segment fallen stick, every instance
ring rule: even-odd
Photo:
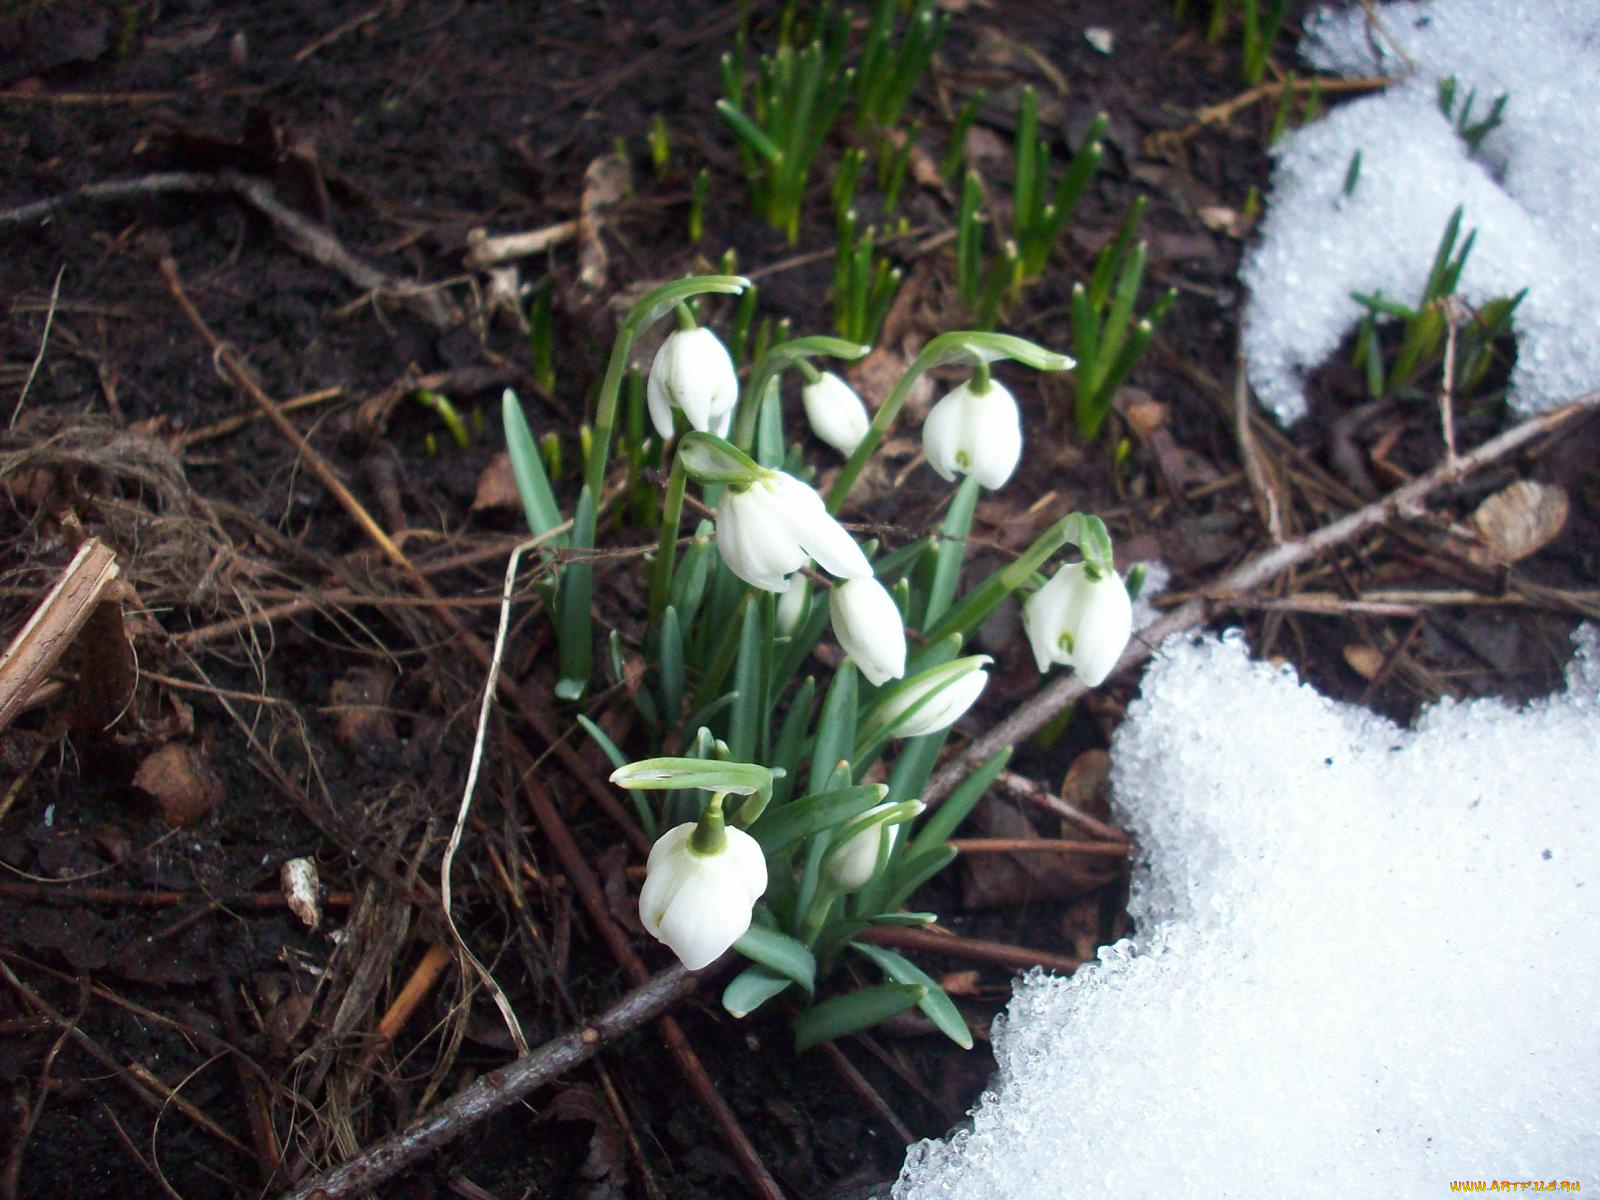
[[[83,544],[46,597],[42,601],[0,657],[0,731],[6,728],[61,658],[102,600],[120,571],[113,552],[101,541],[91,537]]]
[[[537,1088],[592,1057],[599,1049],[666,1012],[696,989],[700,979],[679,965],[652,977],[590,1023],[538,1047],[504,1067],[489,1072],[397,1133],[372,1145],[337,1168],[301,1184],[282,1200],[337,1200],[375,1187],[424,1157],[432,1154],[482,1120],[513,1104]]]
[[[409,310],[437,328],[444,329],[458,323],[459,318],[437,287],[392,276],[354,255],[328,229],[284,203],[270,183],[233,170],[215,173],[178,171],[154,173],[140,177],[87,184],[58,195],[0,211],[0,228],[42,221],[67,204],[81,200],[111,202],[168,194],[229,193],[249,204],[270,221],[293,250],[343,276],[356,287]]]
[[[571,219],[538,229],[517,234],[491,235],[485,230],[476,228],[469,231],[467,237],[468,250],[464,258],[464,266],[469,269],[480,269],[520,258],[533,256],[562,243],[575,239],[579,230],[579,220]]]
[[[1600,389],[1526,420],[1468,452],[1446,462],[1382,498],[1300,538],[1271,547],[1225,574],[1203,597],[1192,599],[1136,632],[1113,672],[1144,662],[1168,636],[1196,628],[1206,620],[1214,604],[1227,605],[1232,599],[1245,597],[1287,571],[1382,524],[1419,510],[1423,500],[1438,489],[1455,483],[1539,437],[1550,434],[1600,406]],[[940,802],[974,770],[997,751],[1027,739],[1089,690],[1075,673],[1062,676],[1012,712],[936,775],[922,794],[923,802],[930,807]]]

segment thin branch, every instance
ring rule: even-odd
[[[491,1115],[519,1101],[530,1092],[592,1057],[598,1050],[660,1015],[693,993],[700,980],[679,965],[652,978],[587,1025],[540,1046],[505,1067],[489,1072],[400,1132],[370,1146],[340,1166],[306,1182],[284,1196],[282,1200],[338,1200],[373,1188],[438,1150]]]

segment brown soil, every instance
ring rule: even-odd
[[[86,536],[108,543],[122,566],[124,631],[93,624],[0,744],[0,1196],[256,1196],[346,1159],[512,1055],[505,1027],[472,976],[451,960],[398,1028],[380,1025],[445,933],[438,911],[439,866],[467,770],[483,674],[276,428],[262,420],[179,305],[162,263],[211,329],[278,403],[313,396],[289,418],[479,637],[491,638],[501,573],[521,515],[472,503],[498,448],[497,397],[513,385],[571,463],[615,324],[609,296],[717,264],[727,248],[759,283],[763,314],[825,333],[832,225],[820,199],[792,247],[751,217],[730,133],[714,115],[719,57],[740,24],[736,5],[389,2],[347,11],[313,3],[120,5],[59,0],[0,23],[0,299],[2,634],[17,633]],[[988,89],[975,146],[1009,143],[1020,86],[1033,84],[1060,154],[1100,110],[1111,115],[1107,160],[1051,269],[1004,327],[1064,348],[1068,291],[1136,195],[1147,194],[1153,280],[1180,297],[1123,398],[1142,418],[1086,448],[1071,437],[1065,383],[1010,373],[1030,438],[1024,473],[978,511],[976,568],[1001,560],[1061,511],[1100,511],[1126,559],[1163,558],[1177,594],[1203,588],[1267,539],[1243,470],[1231,412],[1246,194],[1266,184],[1268,101],[1202,126],[1196,113],[1242,92],[1233,38],[1212,47],[1157,2],[952,4],[954,29],[914,104],[934,160],[962,97]],[[1600,487],[1592,432],[1457,488],[1430,527],[1373,537],[1286,581],[1278,594],[1451,586],[1474,600],[1397,615],[1218,609],[1326,690],[1404,719],[1438,695],[1537,695],[1555,685],[1596,564]],[[793,1197],[868,1195],[897,1173],[905,1137],[944,1134],[976,1097],[992,1065],[904,1023],[841,1047],[867,1081],[854,1086],[825,1052],[792,1056],[781,1012],[734,1024],[709,988],[675,1015],[769,1171]],[[496,725],[455,876],[457,923],[538,1044],[628,989],[515,785],[523,746],[627,927],[638,851],[530,729],[511,716]],[[385,1196],[713,1197],[746,1194],[739,1167],[654,1034],[646,1030],[407,1171]],[[1124,932],[1121,872],[978,857],[921,902],[967,935],[1080,957]],[[571,241],[521,264],[524,282],[554,281],[557,389],[540,393],[523,331],[487,304],[487,276],[462,269],[469,229],[532,230],[577,216],[588,167],[621,143],[635,180],[604,226],[604,286],[585,286]],[[1441,453],[1431,406],[1388,409],[1348,432],[1326,416],[1285,438],[1257,419],[1254,440],[1283,494],[1289,535],[1317,527],[1360,501],[1335,446],[1344,437],[1381,488],[1429,467]],[[1515,567],[1474,565],[1449,522],[1519,475],[1565,485],[1573,501],[1567,532]],[[907,185],[912,236],[895,244],[911,279],[890,340],[895,350],[952,326],[947,192]],[[1021,747],[1012,769],[1095,806],[1098,759],[1138,678],[1123,677],[1083,704],[1054,741]],[[301,251],[245,194],[264,183],[281,204],[387,275],[437,286],[398,304]],[[926,531],[949,493],[918,467],[901,488],[869,487],[855,516],[895,543]],[[550,696],[554,662],[542,616],[523,606],[508,664],[564,736],[573,716]],[[1009,993],[1010,966],[923,954],[981,1032]],[[979,733],[1038,687],[1011,616],[984,631],[1007,663],[964,732]],[[597,612],[631,644],[641,631],[636,558],[603,563]],[[281,902],[280,866],[298,856],[316,863],[327,912],[312,930]],[[488,426],[461,450],[411,394],[422,380]],[[981,821],[986,836],[1059,835],[1038,811],[995,801]],[[714,178],[698,248],[684,234],[691,179],[703,165]],[[653,117],[671,128],[673,164],[657,179],[643,150]],[[1356,382],[1335,368],[1318,381],[1331,413],[1359,404]],[[1491,409],[1461,416],[1469,444],[1501,424]],[[169,189],[167,172],[203,173],[223,190]],[[130,690],[114,665],[131,641],[140,676]],[[977,157],[988,187],[1003,195],[1008,168]],[[634,947],[657,970],[668,956],[635,929]],[[110,197],[77,190],[128,179],[145,185]],[[775,16],[761,13],[751,43],[771,45]],[[1091,25],[1112,31],[1110,56],[1083,38]],[[12,210],[54,198],[65,202],[20,220]]]

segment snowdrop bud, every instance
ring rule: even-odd
[[[752,586],[775,593],[787,590],[787,576],[801,567],[809,556],[831,575],[844,579],[871,577],[871,566],[848,532],[828,513],[821,497],[808,485],[782,472],[768,471],[743,489],[730,484],[719,505],[716,518],[716,536],[719,553],[734,574]]]
[[[1086,563],[1063,566],[1045,586],[1028,599],[1023,606],[1023,622],[1041,674],[1054,663],[1071,665],[1087,686],[1094,687],[1102,683],[1118,661],[1132,633],[1132,607],[1124,582],[1112,572],[1091,580]]]
[[[901,678],[905,672],[906,644],[903,620],[890,594],[874,577],[848,580],[832,588],[829,600],[831,621],[836,638],[870,683],[881,687],[887,680]]]
[[[647,381],[647,404],[654,426],[663,440],[673,435],[672,408],[681,408],[692,428],[725,438],[731,426],[738,390],[736,371],[727,350],[710,328],[699,327],[672,332],[663,342],[655,357]]]
[[[784,590],[779,594],[775,614],[775,631],[779,637],[791,637],[798,629],[808,610],[809,583],[802,571],[797,571],[789,580]]]
[[[749,929],[754,905],[767,888],[767,866],[758,842],[744,831],[723,826],[719,803],[714,800],[699,825],[687,822],[668,831],[657,840],[647,860],[647,876],[640,895],[640,918],[647,932],[670,947],[688,970],[698,970],[715,960]],[[708,841],[713,848],[699,848]]]
[[[975,381],[969,380],[939,401],[928,414],[923,427],[924,452],[930,466],[945,480],[953,480],[957,473],[971,473],[983,487],[995,490],[1007,483],[1020,459],[1022,440],[1019,408],[1009,390],[991,379],[986,390],[975,390]]]
[[[862,829],[829,853],[824,862],[823,871],[824,878],[833,890],[841,894],[858,891],[871,881],[880,863],[892,849],[900,825],[879,822]]]
[[[925,671],[911,679],[889,699],[879,718],[892,737],[912,738],[944,730],[966,713],[987,684],[988,674],[983,668],[993,661],[988,655],[976,655],[956,660]]]
[[[817,437],[847,457],[852,454],[868,432],[870,421],[864,404],[856,392],[837,375],[831,372],[822,372],[815,381],[805,384],[802,389],[802,399],[809,424]]]

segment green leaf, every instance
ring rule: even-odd
[[[924,853],[905,856],[897,865],[894,871],[894,885],[882,906],[885,910],[892,911],[901,908],[918,887],[949,865],[957,856],[957,851],[947,844],[941,844]]]
[[[926,993],[917,1005],[942,1032],[963,1049],[970,1049],[972,1045],[971,1031],[951,1000],[935,981],[919,968],[896,952],[867,942],[851,942],[851,947],[872,961],[893,983],[922,986]]]
[[[757,725],[763,715],[763,658],[771,643],[761,618],[765,605],[751,602],[744,610],[734,671],[734,686],[742,701],[732,710],[728,740],[734,759],[743,762],[756,757]]]
[[[597,724],[585,715],[579,714],[576,719],[579,724],[607,757],[615,769],[625,768],[627,762],[626,756]]]
[[[783,857],[802,841],[826,830],[831,830],[882,801],[887,789],[880,784],[864,784],[815,793],[779,807],[770,808],[747,830],[761,845],[764,855],[770,859]]]
[[[889,984],[863,989],[829,999],[801,1013],[793,1023],[797,1054],[823,1042],[871,1027],[921,1002],[928,991],[921,985]]]
[[[722,1003],[726,1011],[736,1019],[742,1019],[790,987],[793,981],[760,965],[752,965],[731,980],[723,992]]]
[[[682,633],[677,610],[669,605],[663,612],[658,637],[660,684],[665,722],[670,727],[681,713],[686,681]]]
[[[507,387],[502,397],[502,415],[508,451],[514,476],[530,529],[535,536],[544,534],[561,523],[562,518],[524,411],[515,392]],[[550,544],[559,546],[565,539],[552,539]]]
[[[937,848],[949,838],[1009,762],[1014,748],[1005,747],[986,761],[960,784],[928,817],[906,848],[905,857],[909,861]]]
[[[827,786],[825,781],[838,763],[850,758],[856,733],[857,687],[857,668],[848,658],[839,668],[825,698],[818,721],[810,767],[809,788],[819,790]]]
[[[609,778],[615,785],[631,790],[671,790],[687,788],[741,795],[769,795],[772,785],[772,772],[766,767],[744,762],[722,762],[680,757],[660,757],[637,761],[618,768]]]
[[[972,521],[980,487],[976,476],[969,474],[964,476],[949,507],[937,546],[934,573],[922,622],[924,628],[932,625],[947,611],[955,593],[966,551],[966,541]]]
[[[731,443],[706,432],[692,431],[680,438],[677,450],[677,458],[689,475],[702,484],[727,484],[745,486],[765,477],[770,473]]]
[[[753,924],[734,944],[734,948],[754,962],[796,983],[809,995],[814,992],[816,976],[816,959],[804,944],[780,932]]]
[[[637,302],[625,320],[625,325],[635,334],[670,312],[679,304],[697,295],[707,293],[738,294],[752,286],[747,278],[729,275],[688,276],[666,283],[648,293]]]
[[[593,562],[579,559],[568,564],[561,573],[558,606],[558,644],[559,678],[554,690],[558,698],[575,701],[585,693],[590,680],[593,660],[591,599],[592,595]],[[593,547],[596,513],[594,494],[587,485],[580,492],[573,523],[572,544],[578,547]]]

